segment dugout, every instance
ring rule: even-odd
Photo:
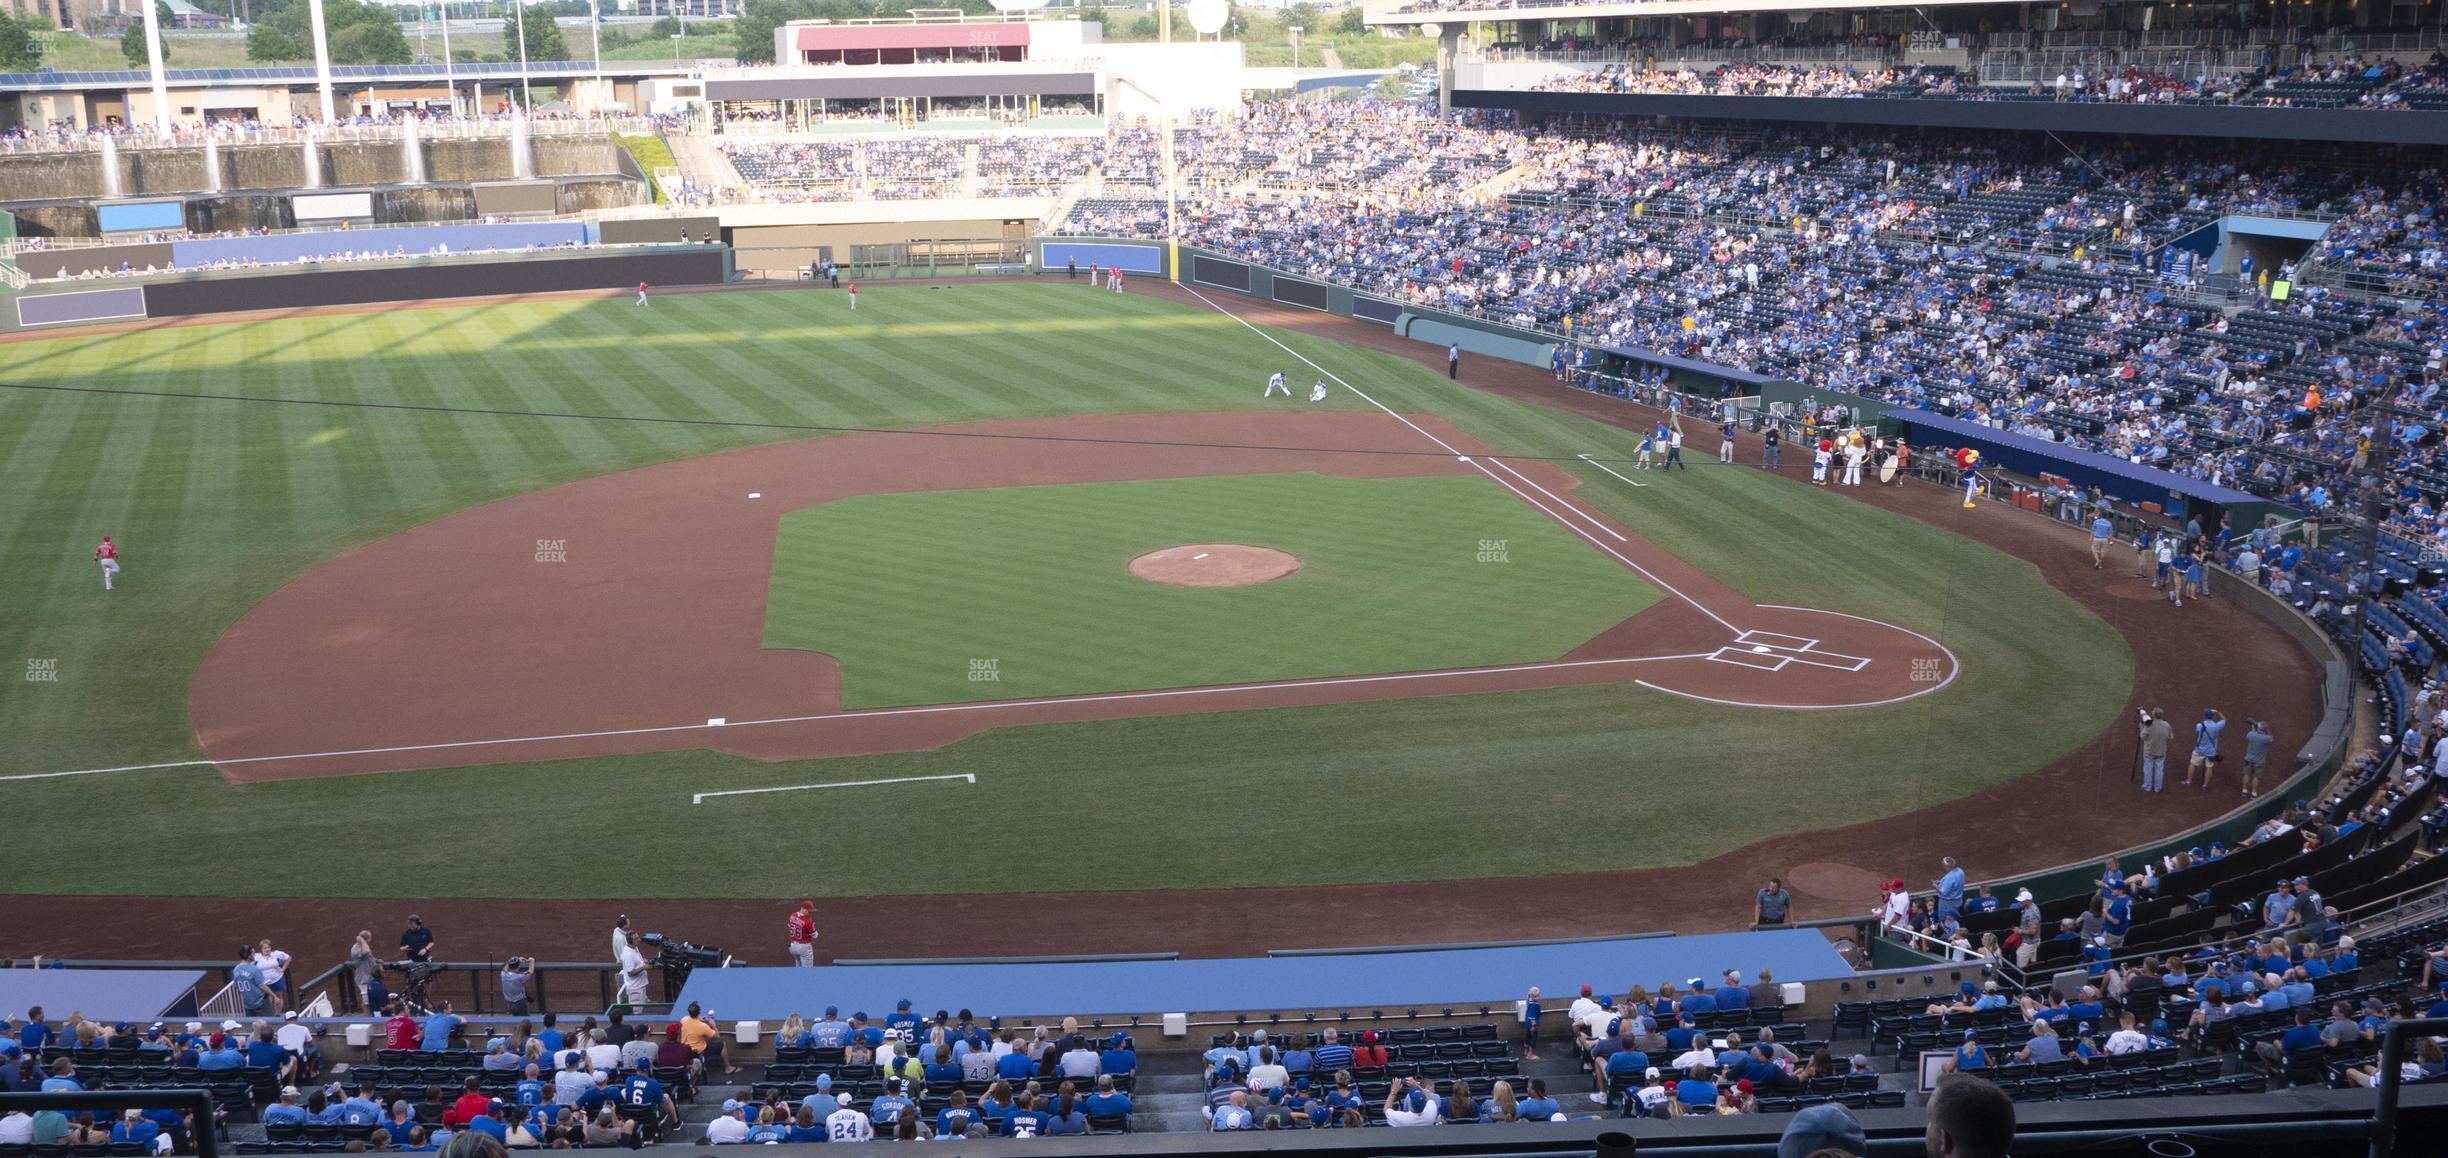
[[[1890,408],[1880,416],[1899,425],[1912,445],[1922,448],[1967,446],[1980,450],[1984,466],[2035,478],[2043,474],[2059,476],[2084,489],[2096,487],[2107,497],[2131,505],[2154,504],[2175,520],[2198,515],[2205,527],[2215,527],[2223,517],[2234,527],[2251,527],[2267,516],[2293,517],[2298,513],[2286,506],[2240,490],[2110,456],[1927,411]]]

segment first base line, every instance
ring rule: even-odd
[[[947,774],[842,782],[836,782],[704,792],[692,794],[691,803],[696,806],[711,798],[867,786],[875,786],[936,781],[964,781],[972,785],[977,783],[975,774]]]

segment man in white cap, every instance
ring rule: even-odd
[[[856,1109],[853,1096],[845,1091],[838,1096],[838,1108],[824,1121],[828,1141],[837,1142],[868,1141],[876,1137],[873,1124],[868,1115]]]
[[[306,1110],[297,1104],[301,1096],[300,1090],[293,1084],[280,1089],[278,1104],[263,1108],[259,1118],[266,1126],[302,1126],[307,1123],[309,1116]]]
[[[292,1058],[293,1072],[297,1080],[312,1081],[319,1068],[319,1052],[314,1044],[315,1036],[312,1028],[300,1022],[298,1011],[293,1010],[283,1013],[283,1022],[274,1039]]]
[[[750,1130],[744,1118],[742,1102],[726,1099],[722,1105],[721,1114],[708,1125],[705,1137],[706,1143],[711,1145],[734,1144],[744,1144],[749,1140]]]
[[[2029,969],[2035,960],[2041,943],[2042,921],[2040,907],[2028,887],[2019,889],[2016,895],[2016,907],[2018,911],[2016,962],[2018,968]]]

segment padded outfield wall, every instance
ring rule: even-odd
[[[676,246],[600,251],[564,251],[411,260],[406,262],[179,273],[107,283],[69,283],[54,291],[22,294],[0,320],[8,328],[184,317],[272,309],[297,309],[494,295],[624,290],[643,282],[659,287],[722,285],[731,278],[731,251],[726,247]]]

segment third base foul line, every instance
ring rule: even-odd
[[[1096,703],[1195,697],[1280,689],[1362,685],[1683,660],[1704,660],[1708,653],[1683,654],[1555,661],[1464,669],[1453,669],[1040,698],[841,711],[778,718],[653,726],[261,756],[194,759],[99,768],[0,775],[0,783],[127,772],[328,759],[702,731],[710,732],[764,726]]]
[[[1648,484],[1633,480],[1607,467],[1588,454],[1583,454],[1576,457],[1634,487],[1641,487],[1645,488]]]
[[[711,798],[825,789],[955,780],[964,781],[972,785],[977,783],[975,774],[945,774],[842,782],[834,782],[758,788],[714,791],[692,794],[691,804],[700,804]]]

